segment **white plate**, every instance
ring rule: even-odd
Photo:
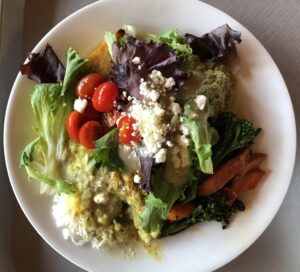
[[[264,129],[254,148],[269,155],[264,167],[269,174],[256,190],[243,196],[247,208],[245,212],[237,214],[228,230],[222,230],[220,225],[216,223],[199,224],[179,234],[160,241],[164,259],[159,262],[142,254],[134,260],[119,259],[100,250],[94,250],[89,247],[78,247],[63,239],[60,230],[56,228],[51,214],[51,201],[49,197],[39,195],[37,183],[28,183],[24,169],[19,168],[20,155],[25,145],[31,138],[31,130],[32,124],[29,97],[33,83],[18,75],[12,90],[7,109],[4,134],[4,144],[7,167],[11,183],[16,196],[24,212],[37,231],[51,246],[68,259],[83,268],[92,271],[173,271],[210,271],[218,268],[235,258],[252,244],[262,233],[270,223],[281,205],[290,181],[295,160],[296,138],[294,115],[288,91],[280,72],[267,52],[255,37],[244,27],[229,16],[210,6],[195,0],[142,0],[104,0],[86,7],[70,16],[55,27],[39,42],[34,51],[41,51],[47,43],[51,44],[61,59],[65,61],[65,53],[70,45],[79,51],[83,57],[100,42],[105,31],[118,29],[124,24],[132,24],[149,31],[157,31],[178,28],[184,33],[188,32],[200,35],[225,23],[242,32],[243,41],[238,50],[241,60],[241,71],[238,77],[238,108],[242,115]]]

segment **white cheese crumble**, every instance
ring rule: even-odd
[[[141,176],[137,174],[133,176],[135,177],[133,179],[134,183],[139,184],[141,181]]]
[[[74,110],[80,113],[83,113],[86,107],[87,107],[88,101],[85,99],[77,98],[74,102]]]
[[[165,148],[161,148],[154,156],[155,162],[158,163],[164,163],[166,161],[167,153],[167,149]]]
[[[133,58],[132,61],[133,64],[137,65],[141,63],[141,59],[140,58],[136,56],[136,57]]]
[[[93,201],[97,204],[106,204],[109,200],[109,199],[108,195],[102,192],[101,192],[97,194],[96,194],[93,199]]]
[[[179,104],[174,102],[171,102],[170,105],[171,110],[174,115],[179,115],[181,112],[181,108]]]
[[[189,129],[185,126],[182,124],[180,124],[180,129],[183,135],[187,136],[188,134],[189,136]]]
[[[160,71],[156,70],[153,70],[149,75],[147,81],[141,80],[141,83],[139,87],[140,88],[140,92],[146,99],[150,99],[152,101],[157,101],[161,94],[166,93],[166,91],[172,88],[175,84],[174,78],[170,77],[171,78],[165,78]]]
[[[204,95],[198,95],[195,99],[196,104],[199,110],[203,111],[205,107],[207,101],[207,97]]]
[[[156,154],[166,140],[167,126],[163,121],[163,118],[165,114],[165,111],[160,104],[156,102],[151,105],[147,105],[138,100],[134,99],[130,108],[130,112],[132,117],[136,120],[136,124],[135,128],[139,131],[140,134],[143,139],[143,142],[147,150],[151,154]]]

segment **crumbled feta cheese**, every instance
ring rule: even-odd
[[[74,102],[74,110],[80,113],[83,113],[86,107],[87,107],[88,101],[85,99],[77,98]]]
[[[97,194],[96,194],[93,199],[93,201],[97,204],[104,204],[108,202],[106,201],[109,201],[108,195],[102,192]]]
[[[137,65],[141,63],[141,59],[140,58],[136,56],[136,57],[133,58],[132,61],[133,64]]]
[[[141,65],[138,65],[138,70],[141,70]]]
[[[134,182],[135,183],[139,184],[141,180],[141,176],[137,174],[135,175],[134,176],[133,180]]]
[[[180,129],[184,136],[185,134],[185,136],[189,135],[189,129],[185,126],[182,124],[180,125]]]
[[[164,163],[166,160],[167,153],[167,149],[165,148],[161,148],[154,156],[155,162],[158,163]]]
[[[122,94],[126,99],[127,96],[127,92],[125,91],[123,91]]]
[[[166,78],[165,81],[164,86],[166,89],[170,89],[176,84],[174,78],[172,77],[168,78]]]
[[[171,141],[167,141],[166,144],[168,147],[173,147],[174,145]]]
[[[146,82],[142,82],[139,87],[140,88],[140,92],[144,97],[148,98],[152,101],[157,101],[160,95],[160,93],[154,89],[149,89],[148,87],[148,83]]]
[[[177,115],[181,113],[181,108],[179,104],[174,102],[171,102],[170,106],[171,108],[172,113],[175,115]]]
[[[180,135],[179,137],[179,134],[176,138],[176,141],[179,145],[186,146],[186,147],[189,146],[190,142],[188,138],[187,139],[186,135]]]
[[[165,111],[159,103],[155,102],[150,105],[142,102],[138,100],[134,99],[131,106],[129,110],[131,115],[136,121],[135,127],[139,132],[143,141],[143,143],[150,154],[156,154],[166,140],[166,134],[168,129],[166,124],[162,121],[165,114]]]
[[[198,95],[195,99],[196,104],[199,110],[202,110],[200,111],[204,110],[207,100],[207,97],[204,95]]]

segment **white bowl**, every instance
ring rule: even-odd
[[[294,114],[288,91],[280,72],[271,57],[255,37],[239,23],[219,10],[196,0],[125,0],[104,0],[88,6],[73,14],[52,29],[38,44],[34,49],[35,53],[41,51],[48,42],[52,45],[60,58],[64,61],[66,51],[70,45],[84,56],[98,45],[103,36],[104,31],[113,31],[125,24],[133,24],[145,30],[155,32],[177,27],[182,33],[188,32],[200,35],[227,22],[232,28],[241,31],[243,41],[238,50],[241,60],[241,71],[238,77],[237,86],[239,93],[237,107],[241,115],[253,121],[255,125],[264,128],[254,148],[269,155],[263,167],[269,173],[257,189],[244,195],[243,199],[246,204],[246,211],[235,216],[228,230],[222,230],[220,225],[216,223],[199,224],[177,235],[161,240],[163,260],[159,262],[141,253],[135,260],[130,260],[117,258],[101,250],[96,250],[89,247],[78,247],[63,239],[60,229],[56,228],[51,213],[51,198],[39,194],[38,183],[28,182],[25,170],[19,168],[20,156],[24,147],[32,138],[32,117],[29,98],[34,84],[19,74],[13,87],[7,107],[4,132],[4,144],[7,167],[12,187],[19,202],[28,219],[38,232],[51,246],[68,259],[83,268],[92,271],[173,271],[210,271],[218,268],[235,258],[250,246],[262,233],[273,219],[283,200],[289,185],[295,160],[296,138]]]

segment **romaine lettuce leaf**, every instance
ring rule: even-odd
[[[78,53],[70,48],[67,55],[67,61],[66,74],[63,82],[55,83],[49,83],[37,84],[31,97],[31,101],[35,122],[35,130],[37,134],[37,139],[27,146],[22,154],[21,165],[26,167],[29,177],[36,179],[42,183],[50,185],[57,192],[72,192],[72,186],[61,179],[64,176],[63,169],[69,151],[68,146],[68,139],[65,127],[66,117],[72,109],[75,93],[73,89],[74,84],[80,79],[83,73],[87,71],[86,60],[81,59]]]

